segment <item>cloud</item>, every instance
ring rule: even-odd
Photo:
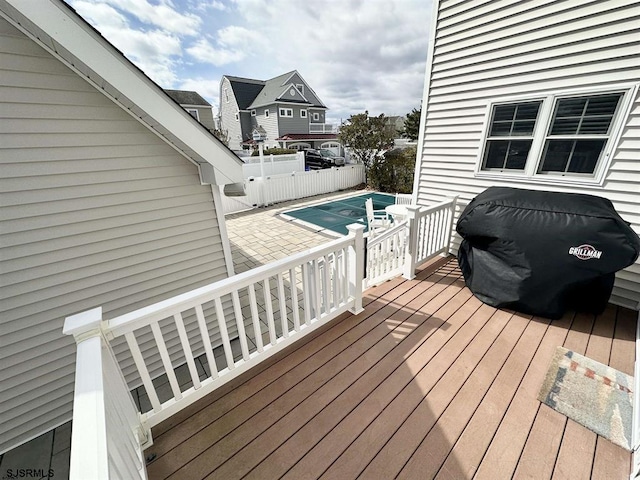
[[[160,84],[173,84],[177,78],[177,68],[182,52],[182,42],[179,36],[167,30],[135,28],[131,26],[126,16],[106,2],[92,2],[83,0],[73,2],[72,6],[86,19],[95,26],[102,34],[106,38],[128,58],[156,82]]]
[[[175,9],[170,0],[161,0],[157,3],[152,4],[147,0],[102,0],[105,2],[122,11],[125,11],[134,16],[143,23],[153,25],[163,30],[177,34],[184,35],[195,34],[199,28],[202,20],[197,15],[189,13],[182,13]]]
[[[192,57],[198,61],[208,63],[217,66],[240,62],[255,53],[260,47],[260,36],[254,32],[242,27],[234,26],[228,26],[218,31],[215,40],[202,38],[198,40],[185,51]]]
[[[256,77],[264,79],[292,69],[298,70],[330,109],[327,115],[335,121],[368,109],[371,114],[405,114],[421,104],[428,39],[428,29],[431,6],[429,1],[399,1],[377,0],[334,2],[298,2],[294,0],[275,0],[267,3],[257,0],[242,0],[239,10],[246,28],[267,39],[273,50],[267,60],[256,64]]]
[[[266,79],[297,69],[329,108],[328,119],[334,123],[367,109],[371,114],[405,114],[421,104],[432,0],[348,0],[336,1],[254,0],[69,0],[77,10],[156,82],[167,88],[177,88],[181,85],[196,85],[203,96],[213,103],[217,103],[219,78],[224,74]]]

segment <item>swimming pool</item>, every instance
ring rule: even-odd
[[[382,210],[387,206],[395,203],[395,195],[371,192],[328,202],[288,211],[281,214],[286,219],[295,220],[319,230],[327,230],[335,234],[344,235],[348,233],[346,226],[353,223],[359,223],[365,225],[365,233],[367,226],[365,204],[366,199],[371,198],[373,202],[374,210]]]

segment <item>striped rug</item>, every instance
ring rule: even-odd
[[[555,353],[538,397],[540,401],[617,445],[631,451],[632,433],[633,377],[559,346]]]

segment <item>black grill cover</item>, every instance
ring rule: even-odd
[[[588,195],[526,190],[502,187],[491,187],[473,199],[460,215],[456,229],[463,239],[457,257],[468,288],[483,302],[498,308],[510,308],[521,312],[558,319],[568,309],[598,313],[604,310],[611,294],[615,272],[634,263],[640,252],[640,238],[618,214],[608,199]]]

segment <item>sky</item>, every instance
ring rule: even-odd
[[[212,104],[217,115],[219,100],[219,83],[223,74],[265,80],[296,69],[328,108],[327,122],[336,124],[366,110],[372,115],[405,115],[415,108],[420,108],[424,78],[432,0],[66,0],[74,9],[162,88],[196,91]]]

